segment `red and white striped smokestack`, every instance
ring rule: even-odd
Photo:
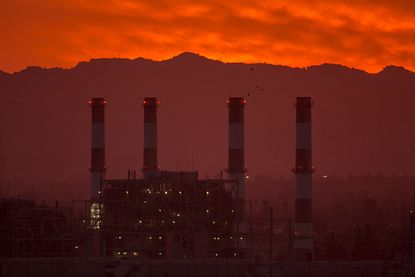
[[[97,199],[99,192],[99,188],[101,180],[105,178],[106,165],[105,164],[105,126],[104,122],[105,116],[105,110],[106,102],[104,98],[93,98],[88,102],[91,108],[92,114],[91,144],[91,162],[90,166],[91,178],[91,199]]]
[[[227,170],[229,179],[239,181],[239,187],[237,192],[236,190],[233,196],[240,199],[245,200],[245,173],[246,171],[245,167],[244,146],[244,108],[246,104],[246,100],[242,97],[230,97],[227,102],[229,110],[229,139],[228,162],[228,166]]]
[[[143,102],[144,112],[144,142],[143,165],[143,173],[145,178],[150,178],[156,176],[158,171],[157,148],[157,109],[160,102],[154,97],[145,97]]]
[[[296,190],[295,211],[295,237],[294,244],[295,256],[296,260],[309,261],[313,260],[313,237],[312,214],[312,174],[314,170],[312,166],[311,123],[311,108],[313,104],[311,97],[297,97],[296,110],[296,162],[294,171],[295,173]]]

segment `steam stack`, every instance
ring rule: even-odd
[[[154,97],[145,97],[143,102],[144,112],[144,142],[143,165],[143,173],[145,178],[151,178],[156,176],[158,171],[157,150],[157,108],[160,102]]]
[[[246,100],[242,97],[230,97],[227,102],[229,110],[229,141],[228,164],[228,176],[230,180],[239,180],[239,188],[234,192],[233,197],[243,200],[245,199],[245,172],[244,147],[244,108],[246,104]]]
[[[105,178],[105,173],[106,169],[105,162],[105,131],[104,118],[106,102],[104,98],[93,98],[88,102],[91,108],[92,114],[91,153],[91,162],[90,166],[91,176],[91,199],[95,201],[98,197],[99,192],[99,188],[101,180]]]
[[[305,261],[311,261],[313,258],[313,237],[312,214],[312,175],[313,171],[312,162],[311,131],[311,113],[312,101],[310,97],[297,97],[296,110],[296,162],[294,171],[295,173],[296,191],[295,212],[295,233],[294,248],[296,260]]]

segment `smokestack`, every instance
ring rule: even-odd
[[[229,179],[235,180],[239,180],[239,189],[236,191],[234,191],[233,197],[243,200],[245,199],[245,174],[244,145],[244,108],[246,104],[246,100],[242,97],[230,97],[227,102],[229,110],[229,140],[228,163],[228,175]]]
[[[93,98],[88,102],[91,108],[92,114],[91,146],[91,162],[90,166],[91,176],[91,199],[98,199],[99,189],[100,184],[101,180],[105,178],[105,173],[106,169],[105,164],[105,133],[104,114],[106,103],[105,98]]]
[[[296,162],[294,171],[295,173],[296,190],[295,213],[295,233],[294,248],[296,260],[307,261],[311,261],[313,258],[313,237],[312,214],[312,174],[314,170],[312,166],[311,128],[311,108],[313,104],[311,97],[297,97],[296,110]]]
[[[156,176],[158,171],[157,150],[157,108],[160,102],[154,97],[145,97],[143,102],[144,112],[144,142],[143,165],[143,173],[145,178],[151,178]]]

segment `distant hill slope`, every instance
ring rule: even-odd
[[[289,175],[294,163],[295,110],[293,105],[297,96],[312,96],[315,102],[313,109],[313,156],[317,174],[343,174],[364,172],[415,173],[415,74],[400,67],[389,66],[375,75],[338,65],[326,64],[301,69],[264,64],[223,63],[190,53],[184,53],[169,60],[158,62],[140,58],[135,60],[121,59],[99,59],[83,62],[71,69],[46,69],[31,67],[13,74],[0,73],[0,89],[2,97],[0,104],[0,178],[44,179],[87,180],[90,148],[90,110],[87,100],[93,96],[103,96],[109,101],[106,111],[107,133],[107,160],[109,177],[124,177],[128,169],[139,169],[142,165],[142,100],[144,96],[158,96],[162,102],[159,108],[159,160],[161,168],[174,169],[199,169],[202,177],[214,175],[227,165],[227,108],[225,103],[227,96],[249,96],[246,111],[246,164],[251,174]]]

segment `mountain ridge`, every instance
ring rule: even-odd
[[[364,70],[339,64],[326,62],[321,64],[304,66],[305,67],[294,67],[280,64],[262,63],[227,62],[209,58],[200,54],[186,51],[169,58],[162,60],[154,60],[143,57],[131,58],[94,58],[87,61],[81,61],[72,67],[67,68],[57,67],[43,67],[35,65],[31,65],[21,70],[10,73],[0,70],[0,75],[13,75],[21,73],[23,71],[50,70],[71,70],[90,64],[107,62],[124,63],[144,62],[145,63],[160,63],[183,62],[210,62],[224,64],[235,64],[251,66],[265,65],[270,66],[287,68],[297,70],[295,69],[306,70],[330,67],[339,70],[349,70],[362,72],[373,75],[380,74],[384,72],[404,72],[414,74],[414,72],[402,66],[396,65],[387,65],[380,71],[371,73]]]

